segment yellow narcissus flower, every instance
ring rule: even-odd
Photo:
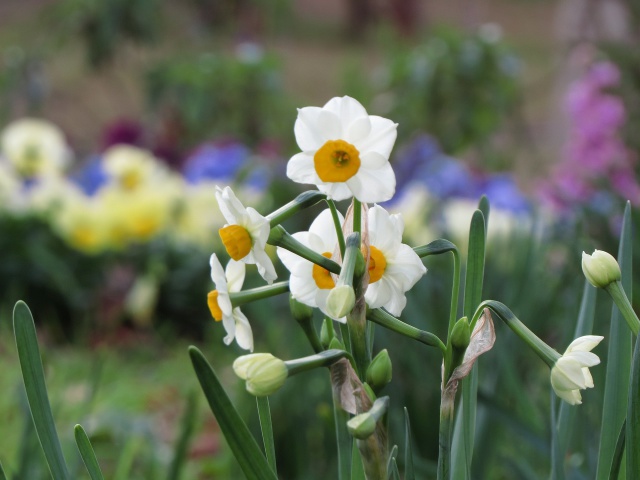
[[[268,220],[251,207],[245,208],[235,195],[229,186],[222,189],[216,186],[216,197],[221,211],[227,222],[225,226],[219,230],[220,237],[230,257],[234,260],[256,265],[261,276],[270,284],[277,278],[274,266],[265,249],[271,228]]]
[[[336,200],[342,200],[353,197],[362,202],[382,202],[391,199],[395,191],[395,175],[388,160],[397,136],[397,124],[387,119],[377,116],[368,115],[364,107],[356,99],[347,96],[333,98],[323,107],[306,107],[299,110],[294,129],[297,143],[302,152],[297,154],[290,159],[287,166],[287,176],[296,183],[315,184],[321,192]]]
[[[126,190],[133,190],[153,180],[158,176],[162,176],[167,172],[164,168],[154,156],[148,151],[129,145],[115,145],[106,150],[103,155],[103,167],[108,176],[112,178],[120,187]]]
[[[569,346],[565,352],[556,362],[551,371],[551,384],[556,394],[562,399],[572,405],[582,404],[580,389],[593,388],[594,386],[592,377],[588,368],[600,364],[600,358],[591,352],[602,340],[603,336],[588,335],[575,339]]]
[[[210,256],[211,278],[215,285],[215,290],[209,292],[207,300],[210,312],[216,321],[221,321],[228,335],[223,340],[228,346],[234,339],[242,349],[253,351],[253,337],[251,327],[248,320],[239,307],[233,308],[229,294],[240,291],[244,282],[245,274],[245,263],[230,260],[225,271],[214,253]]]
[[[369,284],[365,293],[365,299],[370,308],[376,308],[383,307],[396,316],[400,315],[406,304],[405,293],[412,288],[419,279],[426,273],[426,269],[418,255],[407,245],[402,243],[404,224],[399,214],[390,215],[385,209],[377,205],[368,210],[369,244]]]
[[[25,118],[14,122],[7,126],[2,133],[0,141],[3,155],[21,175],[27,178],[39,177],[48,175],[61,173],[68,163],[71,155],[62,131],[56,126],[48,121],[30,118]]]
[[[327,301],[331,291],[336,286],[334,279],[329,271],[285,249],[278,247],[277,254],[285,266],[290,272],[290,292],[294,299],[311,307],[319,308],[324,314],[331,316],[327,308]],[[330,209],[327,209],[320,213],[310,226],[309,231],[303,232],[296,232],[291,236],[314,251],[330,259],[338,243],[337,236]],[[342,214],[338,213],[340,224],[344,221]],[[342,322],[346,322],[345,318],[333,318]]]

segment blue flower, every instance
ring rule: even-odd
[[[510,211],[517,214],[522,213],[528,213],[531,207],[529,202],[516,184],[512,175],[503,173],[490,176],[485,179],[478,187],[476,197],[486,195],[492,207]]]
[[[89,196],[93,195],[108,181],[108,177],[102,166],[102,158],[98,155],[91,157],[84,167],[71,176],[71,180],[83,190]]]
[[[221,180],[230,181],[234,179],[240,170],[248,161],[250,154],[250,150],[245,146],[239,143],[233,142],[226,143],[208,143],[204,144],[197,149],[187,158],[183,171],[185,179],[190,183],[194,184],[204,180]]]

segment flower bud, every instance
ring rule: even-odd
[[[331,322],[332,320],[325,318],[322,323],[320,334],[320,338],[321,344],[326,350],[332,342],[334,335],[330,335],[328,325],[327,327],[327,322]]]
[[[345,346],[338,338],[334,336],[331,340],[328,346],[329,349],[344,350],[345,350]]]
[[[375,357],[367,369],[366,374],[366,381],[374,391],[379,391],[391,381],[392,377],[392,364],[387,349],[382,349]]]
[[[338,319],[347,315],[354,308],[355,302],[355,293],[352,286],[348,285],[339,285],[331,290],[327,299],[326,311],[333,318]]]
[[[294,299],[291,294],[289,300],[290,310],[292,315],[294,319],[298,322],[303,322],[311,320],[313,313],[313,308]]]
[[[455,324],[452,330],[451,335],[451,343],[452,347],[460,350],[464,350],[469,346],[470,342],[471,331],[469,322],[466,316],[459,319]]]
[[[604,251],[598,250],[594,250],[594,254],[590,255],[583,252],[582,257],[582,266],[583,272],[588,281],[594,286],[598,288],[602,288],[606,287],[610,284],[621,279],[621,270],[615,258],[610,254]]]
[[[347,422],[347,427],[350,434],[355,438],[363,440],[369,437],[375,432],[377,420],[371,413],[367,412],[355,416]]]
[[[256,396],[266,396],[271,394],[278,390],[284,383],[288,375],[288,371],[287,367],[283,361],[268,353],[260,353],[241,356],[234,361],[233,368],[236,375],[242,379],[246,380],[246,388],[248,392]]]

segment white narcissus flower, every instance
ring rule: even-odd
[[[599,357],[591,352],[602,340],[602,336],[589,335],[577,338],[571,343],[565,352],[557,361],[551,371],[551,384],[556,394],[571,405],[582,404],[580,389],[592,388],[594,386],[592,377],[588,368],[600,363]]]
[[[395,191],[395,176],[388,159],[397,135],[397,124],[387,119],[377,116],[368,115],[364,107],[356,99],[346,96],[333,98],[323,107],[306,107],[299,110],[294,129],[297,143],[302,152],[295,155],[289,160],[287,167],[287,176],[295,182],[316,185],[321,192],[325,193],[332,199],[341,200],[353,197],[364,203],[382,202],[391,199]]]
[[[253,337],[251,327],[247,318],[242,312],[239,307],[233,308],[229,294],[241,291],[245,276],[245,267],[244,263],[231,260],[224,271],[215,253],[210,256],[211,278],[217,288],[209,293],[207,300],[211,314],[216,321],[222,321],[227,334],[223,341],[228,345],[235,339],[239,346],[243,349],[253,351]]]
[[[309,306],[318,308],[327,315],[327,299],[331,291],[335,286],[335,282],[330,272],[323,268],[285,249],[278,247],[277,254],[285,266],[290,272],[290,292],[294,299]],[[308,231],[296,232],[292,236],[297,240],[314,251],[330,259],[338,243],[337,235],[330,210],[326,209],[313,221]],[[338,212],[340,224],[344,221],[342,215]],[[344,322],[347,320],[343,317],[334,319]]]
[[[216,186],[216,196],[220,210],[228,223],[218,231],[228,254],[234,260],[256,265],[261,276],[270,284],[277,278],[274,266],[265,249],[270,230],[270,222],[251,207],[245,208],[228,186],[223,189]]]
[[[405,293],[412,288],[415,284],[427,271],[420,258],[408,245],[402,243],[404,223],[399,213],[391,215],[384,209],[377,205],[368,210],[368,219],[370,251],[369,271],[370,279],[365,295],[365,299],[370,308],[376,308],[383,307],[395,316],[399,316],[406,305]]]

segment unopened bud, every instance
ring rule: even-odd
[[[345,346],[344,345],[338,338],[334,336],[331,340],[328,346],[329,348],[330,349],[345,350]]]
[[[590,255],[583,252],[582,257],[582,266],[583,272],[588,281],[594,286],[598,288],[602,288],[606,287],[610,284],[621,279],[621,271],[619,265],[614,257],[610,254],[604,251],[598,250],[594,250],[594,254]]]
[[[347,422],[347,426],[348,430],[353,437],[363,440],[369,437],[375,432],[377,420],[373,415],[368,412],[366,412],[355,416]]]
[[[333,318],[338,319],[347,315],[354,308],[355,302],[355,293],[352,286],[348,285],[339,285],[332,289],[327,299],[326,312]]]
[[[332,320],[325,318],[322,323],[320,334],[320,338],[321,344],[323,348],[327,349],[331,343],[334,336],[329,333],[328,322],[332,322]]]
[[[391,381],[392,377],[392,364],[387,349],[382,349],[375,357],[370,364],[366,372],[366,381],[374,391],[379,391]]]
[[[292,315],[295,320],[299,322],[303,322],[311,320],[313,313],[313,308],[294,299],[291,294],[289,300],[290,310]]]
[[[451,344],[454,348],[458,349],[463,350],[467,348],[470,342],[471,330],[470,325],[466,316],[459,319],[455,324],[452,330],[451,335]]]
[[[233,369],[237,376],[246,381],[246,388],[248,392],[256,396],[266,396],[271,394],[278,390],[284,383],[288,375],[288,371],[287,367],[283,361],[268,353],[256,353],[242,356],[236,359],[233,364]]]

